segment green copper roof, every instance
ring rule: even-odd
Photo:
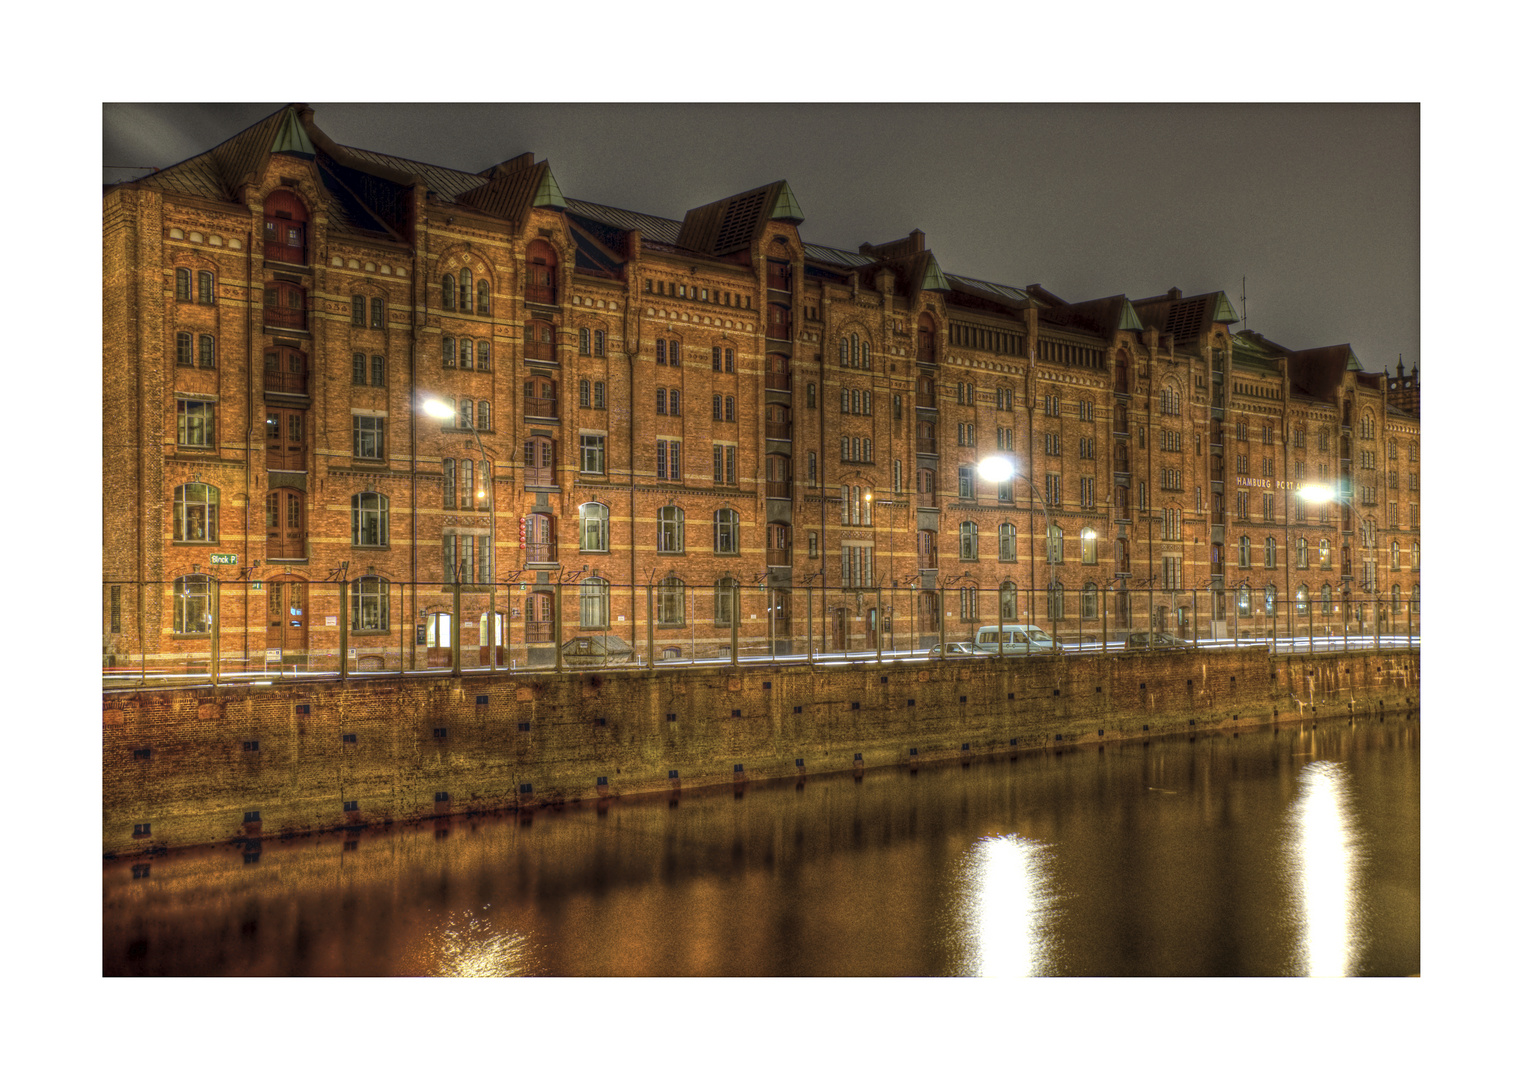
[[[802,223],[804,219],[801,209],[798,204],[786,181],[781,181],[771,216],[773,220],[787,221],[796,224]]]
[[[532,201],[532,205],[537,208],[547,207],[560,210],[566,210],[566,204],[559,187],[547,164],[539,186]]]
[[[920,287],[922,291],[934,291],[951,292],[952,288],[940,268],[934,256],[927,252],[927,260]]]
[[[309,158],[315,157],[315,149],[299,119],[294,109],[288,107],[284,112],[279,128],[272,142],[270,149],[270,153],[291,153],[305,156]]]
[[[1124,299],[1119,324],[1117,330],[1124,330],[1142,332],[1144,328],[1137,313],[1129,300]]]
[[[1216,297],[1216,307],[1211,321],[1230,324],[1239,321],[1239,317],[1224,293],[1218,293]]]
[[[1346,366],[1346,370],[1357,371],[1364,371],[1361,363],[1351,348],[1349,349],[1348,360]]]

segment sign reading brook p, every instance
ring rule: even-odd
[[[217,565],[236,566],[238,558],[236,554],[226,554],[214,553],[210,555],[210,561],[211,565]]]

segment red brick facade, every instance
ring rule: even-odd
[[[854,641],[877,614],[817,588],[917,586],[916,639],[935,638],[934,591],[945,589],[949,639],[999,617],[1000,586],[1017,587],[1005,617],[1045,623],[1050,572],[1063,589],[1067,614],[1105,610],[1115,626],[1230,619],[1239,586],[1321,601],[1322,590],[1403,625],[1418,585],[1418,426],[1415,388],[1362,372],[1347,346],[1296,352],[1230,328],[1238,320],[1222,293],[1068,303],[1037,286],[1018,289],[945,274],[919,234],[852,253],[808,244],[792,192],[780,182],[690,211],[682,223],[563,198],[547,163],[526,154],[477,175],[338,146],[294,105],[200,156],[104,194],[104,653],[108,667],[144,650],[154,667],[207,649],[207,607],[195,597],[215,577],[220,640],[251,656],[272,645],[297,655],[335,646],[340,618],[359,656],[420,666],[442,641],[436,615],[453,607],[452,574],[499,589],[464,590],[462,642],[474,657],[489,601],[508,619],[509,654],[554,639],[543,589],[567,588],[560,639],[605,629],[633,645],[698,653],[728,638],[713,626],[729,579],[741,586],[741,645],[801,646],[809,625],[823,648],[833,626]],[[1356,513],[1297,518],[1290,490],[1320,480],[1346,483]],[[1022,475],[1007,489],[959,472],[994,454],[1013,457]],[[681,581],[681,603],[648,625],[644,586]],[[1049,500],[1063,560],[1049,567],[1036,486]],[[426,397],[456,401],[460,423],[441,422],[421,410]],[[493,525],[474,488],[495,499],[495,567],[486,560]],[[609,582],[606,599],[583,592],[589,578]]]

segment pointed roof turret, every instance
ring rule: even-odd
[[[287,106],[282,114],[279,127],[269,147],[269,153],[288,153],[311,159],[315,157],[316,151],[294,106]]]
[[[921,270],[919,285],[920,291],[930,291],[948,293],[952,292],[952,287],[941,270],[933,253],[926,252],[924,256],[924,264]]]
[[[780,181],[777,185],[774,206],[770,216],[772,220],[782,221],[797,226],[805,220],[798,203],[786,181]]]
[[[537,208],[548,208],[564,211],[566,207],[566,202],[549,166],[547,161],[531,204]]]

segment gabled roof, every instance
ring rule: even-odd
[[[1312,397],[1324,401],[1332,401],[1345,373],[1352,364],[1358,365],[1351,346],[1346,344],[1290,352],[1290,375],[1293,386]]]
[[[1059,321],[1062,313],[1067,315],[1067,325],[1076,325],[1109,338],[1120,330],[1141,332],[1144,328],[1133,305],[1125,295],[1118,294],[1114,296],[1069,304],[1043,312],[1044,321]]]
[[[688,211],[683,220],[677,241],[678,245],[703,254],[721,256],[747,249],[760,236],[768,220],[801,221],[796,203],[785,181],[780,180]]]
[[[133,186],[230,202],[247,177],[259,174],[278,140],[287,145],[292,139],[289,130],[291,124],[301,128],[295,106],[286,106],[207,151],[121,186]],[[305,153],[312,153],[312,146],[308,139]]]
[[[1224,293],[1219,291],[1183,297],[1176,288],[1167,294],[1133,302],[1136,311],[1142,323],[1158,329],[1161,333],[1172,334],[1177,341],[1195,340],[1207,335],[1214,323],[1232,324],[1241,320]]]
[[[485,171],[486,182],[461,194],[457,200],[462,204],[503,219],[518,222],[523,221],[532,207],[547,206],[563,210],[565,203],[550,171],[548,161],[534,162],[532,154],[526,154],[494,166]]]

